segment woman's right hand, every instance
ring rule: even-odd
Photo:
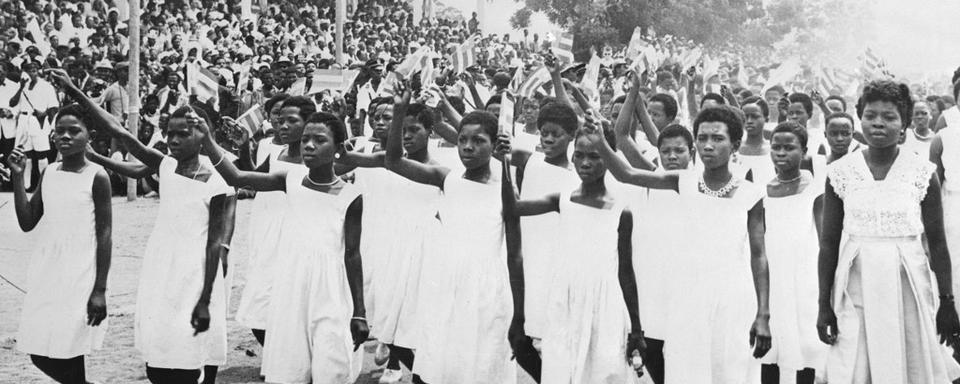
[[[837,319],[832,307],[828,306],[820,308],[817,320],[817,328],[819,337],[822,342],[829,345],[833,345],[837,340],[839,332],[837,324]]]
[[[27,159],[23,152],[21,148],[14,148],[12,152],[8,155],[7,160],[7,164],[14,176],[15,175],[21,175],[25,168]]]
[[[941,300],[936,316],[936,326],[937,332],[940,336],[940,342],[946,345],[956,347],[960,346],[960,324],[953,300]]]

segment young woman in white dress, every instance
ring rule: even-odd
[[[898,143],[904,130],[910,125],[913,103],[908,86],[881,79],[866,84],[857,106],[868,148],[838,160],[830,168],[824,195],[824,211],[819,263],[819,311],[817,326],[820,339],[830,346],[825,378],[831,383],[948,383],[960,377],[960,368],[942,342],[955,346],[960,339],[960,323],[953,303],[951,263],[944,233],[939,179],[934,165],[915,153],[901,149]],[[920,239],[925,233],[929,248],[929,258]],[[939,290],[939,309],[934,293]]]
[[[501,213],[499,177],[494,177],[490,168],[491,158],[498,143],[498,118],[487,112],[475,111],[463,117],[459,131],[458,152],[466,170],[460,175],[443,166],[422,163],[403,157],[399,130],[392,130],[388,139],[385,163],[388,169],[415,182],[434,186],[443,190],[439,211],[441,223],[440,249],[443,269],[436,275],[422,278],[436,279],[444,290],[436,299],[436,310],[427,326],[430,331],[418,347],[415,371],[426,383],[512,383],[516,381],[516,365],[512,360],[507,336],[513,312],[504,240],[503,220]],[[409,102],[410,92],[405,92],[400,104],[405,105]]]
[[[682,287],[673,299],[676,310],[671,312],[671,325],[664,348],[665,360],[665,383],[744,383],[756,381],[756,365],[750,359],[751,352],[757,358],[764,356],[770,347],[767,262],[764,250],[762,189],[748,181],[737,178],[730,170],[730,158],[742,138],[742,122],[737,111],[724,106],[701,110],[693,125],[697,151],[703,162],[703,170],[656,173],[633,168],[615,154],[608,144],[595,133],[587,136],[602,156],[610,171],[620,182],[651,188],[676,190],[685,204],[677,210],[690,209],[689,232],[704,237],[691,245],[691,249],[675,261]]]
[[[764,201],[766,224],[765,242],[770,274],[770,299],[772,350],[762,359],[761,384],[778,384],[782,373],[796,376],[796,384],[813,384],[818,371],[822,372],[826,356],[826,348],[818,339],[815,328],[810,326],[817,318],[817,254],[819,250],[819,227],[822,210],[822,194],[824,175],[816,179],[809,171],[801,169],[801,163],[807,148],[807,133],[803,127],[793,122],[783,122],[773,130],[770,142],[771,158],[777,169],[776,177],[767,183]],[[782,382],[793,382],[788,377]]]
[[[167,140],[170,156],[145,146],[110,115],[98,114],[104,121],[105,130],[120,141],[145,166],[139,168],[139,178],[158,172],[163,193],[160,202],[160,210],[146,249],[137,294],[135,326],[136,347],[140,350],[146,363],[148,380],[155,383],[196,382],[202,375],[204,384],[214,382],[218,365],[226,364],[226,291],[221,263],[228,251],[235,203],[234,192],[214,170],[214,166],[207,157],[200,156],[201,132],[198,127],[210,124],[203,111],[187,106],[175,110],[169,119]],[[75,87],[68,87],[66,92],[90,108],[95,108],[93,103]]]
[[[752,181],[759,185],[765,185],[776,177],[775,168],[770,158],[770,144],[764,137],[764,129],[769,113],[768,106],[764,100],[756,95],[744,100],[740,108],[744,115],[744,129],[745,137],[737,152],[737,159],[742,166],[752,171]]]
[[[327,113],[314,113],[304,122],[300,145],[300,155],[306,168],[294,167],[269,173],[239,171],[232,163],[221,161],[223,154],[208,132],[204,133],[204,150],[217,164],[217,169],[231,185],[247,187],[257,191],[282,191],[286,193],[286,208],[278,251],[280,256],[275,273],[279,277],[275,282],[271,295],[262,369],[268,383],[351,383],[359,376],[362,360],[360,347],[368,335],[363,298],[362,269],[359,249],[363,203],[359,189],[334,174],[334,159],[338,152],[342,152],[347,133],[344,123],[335,116]],[[284,105],[290,105],[299,97],[291,97]]]
[[[270,312],[270,301],[272,288],[276,281],[285,277],[276,275],[276,268],[282,257],[278,252],[284,213],[286,206],[285,194],[278,191],[257,192],[250,218],[251,228],[256,228],[256,232],[251,231],[251,250],[246,283],[237,311],[236,320],[251,328],[254,335],[262,345],[266,336],[267,322]],[[309,98],[301,97],[289,97],[277,102],[276,107],[279,110],[275,134],[283,145],[271,150],[270,147],[260,147],[257,155],[266,154],[265,160],[256,168],[258,172],[268,173],[303,168],[299,144],[306,119],[315,111],[315,105]]]
[[[860,143],[854,140],[854,121],[853,117],[843,112],[835,112],[825,116],[825,127],[824,131],[826,144],[825,147],[825,163],[830,164],[848,154],[860,150]]]
[[[644,345],[638,312],[636,281],[633,269],[632,236],[634,220],[624,200],[615,198],[605,185],[606,168],[602,159],[595,149],[590,148],[585,138],[576,141],[572,160],[582,181],[580,186],[568,191],[548,194],[542,197],[517,201],[509,180],[504,181],[503,198],[505,221],[514,216],[532,216],[555,212],[559,215],[559,228],[552,241],[559,239],[557,254],[551,255],[554,264],[547,290],[550,296],[545,311],[551,315],[546,321],[542,344],[543,362],[541,382],[562,384],[583,383],[629,383],[637,381],[637,375],[630,365],[631,356],[643,353]]]
[[[90,129],[96,126],[96,120],[81,106],[74,104],[61,108],[56,119],[52,137],[61,157],[61,162],[52,163],[43,171],[35,193],[28,197],[24,184],[24,173],[28,159],[20,149],[14,149],[8,159],[14,190],[14,205],[19,225],[24,232],[36,231],[38,236],[30,263],[17,340],[17,349],[30,355],[34,365],[56,382],[71,384],[86,384],[84,356],[101,347],[107,324],[106,292],[111,253],[111,233],[112,223],[109,178],[101,167],[86,161],[84,154],[90,135]]]

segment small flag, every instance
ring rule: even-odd
[[[682,66],[682,69],[685,71],[691,67],[695,66],[700,60],[702,56],[701,48],[697,47],[693,49],[685,51],[684,53],[680,55],[680,59],[679,60]]]
[[[738,71],[737,75],[736,80],[741,87],[749,87],[749,77],[746,72],[746,69],[743,62],[742,58],[740,58],[738,64]]]
[[[780,66],[769,73],[769,77],[765,83],[760,94],[765,94],[767,90],[776,85],[787,85],[786,83],[794,79],[801,70],[800,64],[798,58],[792,58],[780,64]]]
[[[540,67],[525,80],[518,91],[519,95],[526,98],[532,98],[542,86],[551,80],[551,75],[549,71],[546,67]]]
[[[310,86],[306,90],[304,94],[311,95],[318,93],[325,90],[335,90],[343,92],[347,91],[360,71],[352,70],[327,69],[325,70],[315,70],[312,76]]]
[[[458,46],[451,59],[453,65],[454,73],[459,74],[464,73],[466,69],[474,65],[476,61],[475,52],[475,48],[477,36],[473,36],[469,38],[462,44]]]
[[[431,50],[429,46],[422,46],[417,51],[412,54],[407,56],[395,69],[396,72],[403,76],[404,79],[410,78],[411,75],[421,69],[423,58],[429,54]]]
[[[262,125],[265,120],[265,116],[263,108],[260,104],[256,104],[238,118],[238,124],[249,132],[250,137],[261,128]]]
[[[509,132],[513,133],[514,125],[514,104],[513,96],[507,92],[501,93],[501,100],[498,123],[499,127],[499,132]]]
[[[31,38],[43,56],[48,56],[52,49],[48,41],[46,36],[42,31],[36,18],[31,18],[31,20],[27,22],[26,28],[26,32],[31,35]]]
[[[382,79],[377,91],[377,95],[380,97],[393,96],[395,92],[395,85],[399,80],[394,72],[389,72],[386,77]]]
[[[585,71],[581,80],[580,84],[586,95],[590,100],[599,99],[599,90],[598,85],[600,68],[602,60],[594,53],[586,67]]]
[[[202,67],[195,63],[190,63],[187,67],[188,88],[191,95],[196,95],[201,102],[206,102],[212,99],[214,101],[213,105],[218,109],[219,93],[219,77],[210,71]]]
[[[420,77],[421,87],[425,88],[430,86],[430,85],[434,84],[435,74],[435,69],[433,65],[433,59],[431,55],[427,55],[422,58]]]
[[[574,37],[572,33],[566,32],[557,32],[555,35],[556,37],[553,43],[552,49],[554,54],[560,59],[562,64],[568,65],[574,62],[573,47]]]
[[[521,67],[516,68],[515,73],[508,88],[515,93],[519,93],[519,90],[523,84],[524,80],[524,71],[523,66],[519,66]]]
[[[301,96],[305,94],[307,86],[306,81],[307,83],[307,78],[299,78],[290,86],[286,93],[291,96]]]
[[[630,40],[626,51],[625,58],[632,60],[637,60],[643,49],[649,44],[643,40],[641,29],[640,27],[636,27]]]

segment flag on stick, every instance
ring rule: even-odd
[[[311,95],[318,93],[325,90],[335,90],[343,92],[349,89],[355,79],[358,75],[359,71],[354,70],[326,69],[324,70],[315,70],[311,78],[311,83],[308,89],[305,90],[304,94]]]
[[[474,65],[476,61],[475,54],[475,47],[478,36],[471,36],[462,44],[458,46],[451,59],[455,74],[460,74],[465,72],[467,68]]]
[[[238,118],[238,124],[246,130],[252,138],[253,134],[259,130],[265,120],[265,115],[263,108],[260,104],[256,104]]]
[[[542,86],[551,80],[551,75],[549,71],[546,67],[540,67],[526,79],[520,87],[519,91],[519,95],[526,98],[532,98]]]
[[[204,103],[210,100],[214,100],[214,109],[219,108],[218,104],[219,98],[219,76],[204,68],[195,63],[190,63],[187,67],[188,88],[191,95],[196,95],[199,100]]]
[[[519,90],[524,82],[524,70],[523,66],[519,66],[521,67],[516,68],[515,73],[508,88],[513,92],[519,94]]]
[[[395,68],[395,72],[399,73],[405,79],[409,78],[414,73],[421,69],[423,58],[429,54],[431,50],[427,45],[419,48],[416,52],[408,56]]]
[[[573,34],[568,32],[556,32],[556,37],[553,43],[553,52],[561,61],[564,66],[571,64],[574,62],[573,48],[574,38]]]
[[[777,85],[786,85],[786,83],[792,80],[801,70],[800,64],[798,58],[792,58],[780,64],[780,66],[769,73],[769,77],[765,83],[760,94],[765,94],[767,90]]]
[[[643,39],[641,29],[640,27],[636,27],[633,32],[633,34],[629,43],[626,51],[625,58],[632,60],[636,60],[641,53],[643,49],[648,45]]]
[[[513,96],[508,92],[501,93],[501,100],[498,123],[499,127],[499,132],[509,132],[513,133],[514,123],[514,104]]]

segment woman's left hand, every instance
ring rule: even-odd
[[[754,347],[754,358],[762,358],[771,349],[772,339],[769,324],[769,316],[758,315],[753,324],[750,331],[750,345]]]
[[[107,309],[105,296],[105,292],[97,290],[94,290],[90,296],[87,305],[87,315],[88,313],[87,325],[92,326],[99,326],[103,320],[107,317]]]
[[[191,320],[191,325],[195,330],[195,336],[208,330],[210,325],[211,317],[209,311],[208,304],[198,301],[192,313]]]
[[[355,346],[354,351],[357,351],[366,341],[369,335],[369,330],[367,322],[365,320],[357,319],[356,318],[351,320],[350,324],[350,328],[353,341]]]
[[[936,317],[936,324],[937,332],[940,336],[940,342],[949,346],[960,347],[960,320],[956,311],[955,306],[952,300],[946,301],[941,301]]]
[[[647,346],[644,339],[643,332],[629,332],[627,340],[627,355],[626,357],[627,361],[636,372],[639,378],[643,375],[643,365],[642,361],[645,360]],[[633,361],[638,357],[642,360],[639,362]]]

